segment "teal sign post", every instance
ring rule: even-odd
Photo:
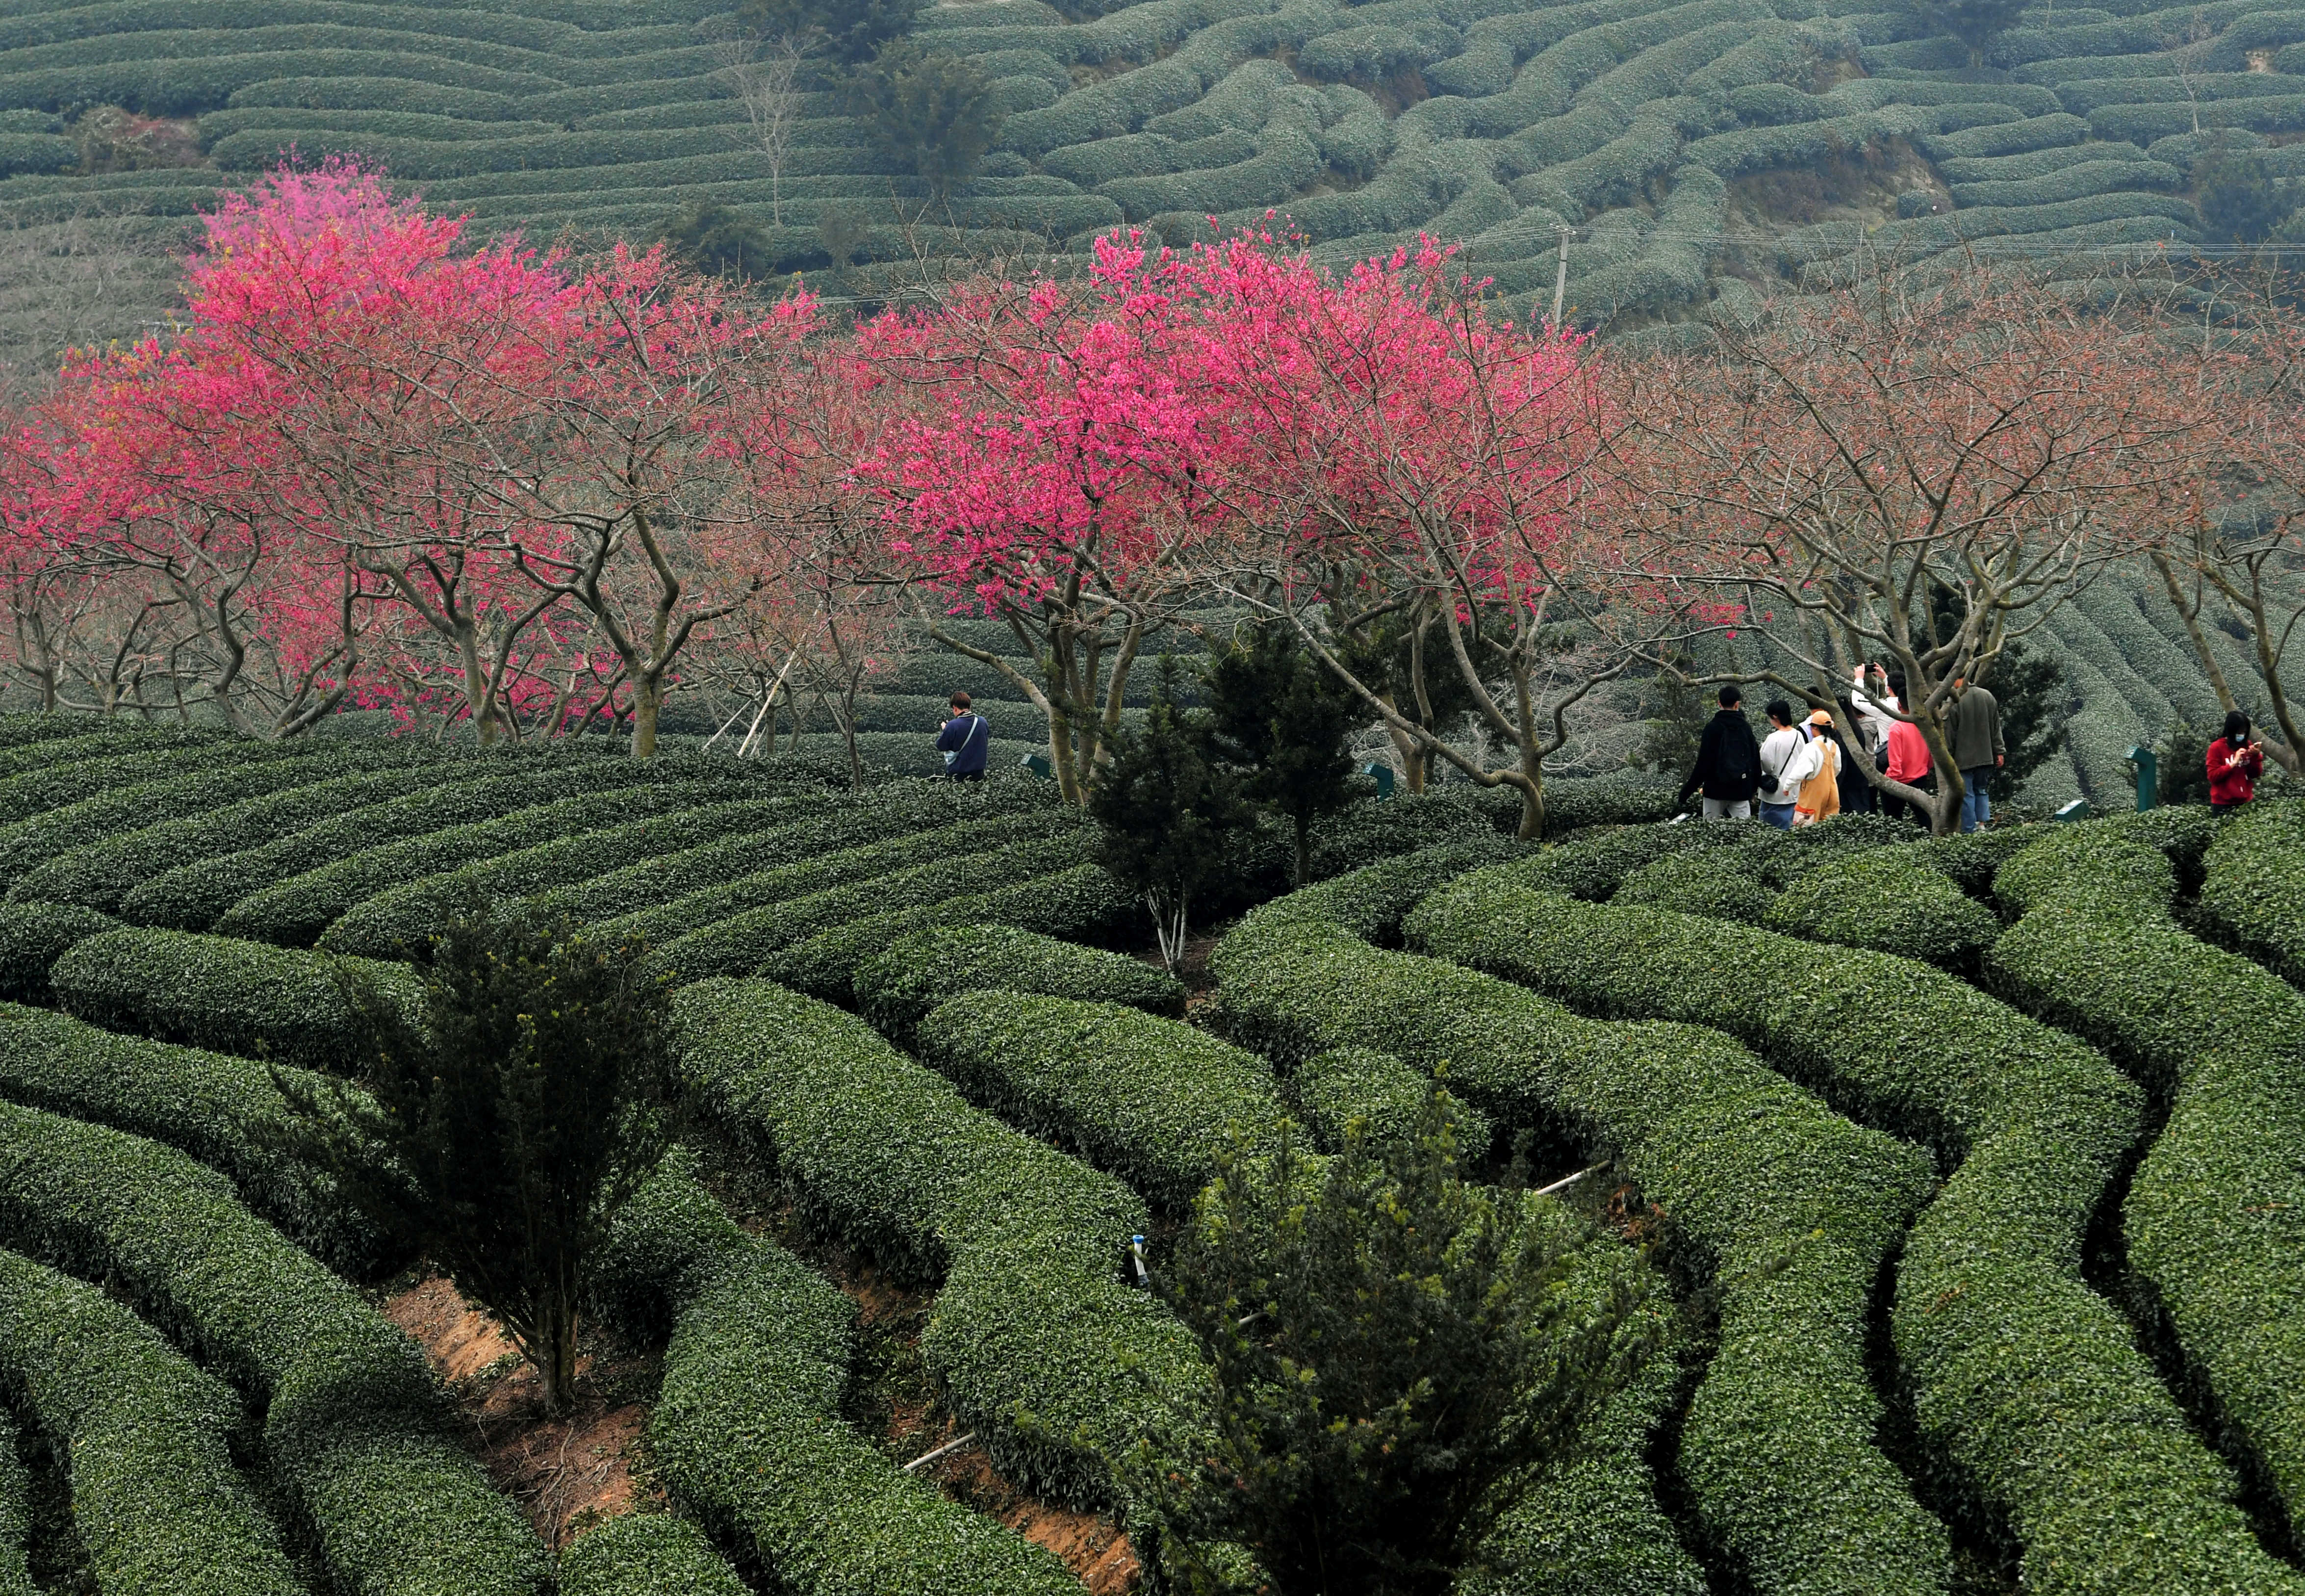
[[[2136,807],[2140,812],[2154,809],[2157,801],[2157,758],[2152,750],[2139,746],[2134,746],[2127,751],[2126,756],[2134,765],[2136,784]]]

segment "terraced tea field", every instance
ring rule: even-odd
[[[15,1444],[0,1449],[0,1585],[146,1590],[383,1592],[570,1595],[1119,1591],[1158,1543],[1127,1467],[1139,1437],[1205,1399],[1204,1353],[1164,1305],[1121,1279],[1127,1237],[1168,1233],[1234,1134],[1293,1114],[1327,1148],[1349,1121],[1398,1114],[1442,1066],[1476,1143],[1535,1131],[1542,1159],[1608,1170],[1595,1245],[1632,1213],[1680,1327],[1588,1425],[1574,1463],[1509,1514],[1463,1573],[1466,1592],[2305,1592],[2290,1551],[2305,1515],[2305,804],[2271,801],[2224,824],[2194,808],[1933,840],[1867,816],[1784,834],[1750,824],[1606,826],[1541,849],[1510,842],[1482,806],[1440,798],[1365,806],[1323,832],[1319,884],[1279,896],[1280,851],[1243,862],[1243,915],[1215,947],[1206,999],[1122,953],[1139,912],[1088,858],[1084,824],[1029,779],[829,790],[795,765],[676,755],[643,765],[590,745],[477,755],[376,738],[278,744],[18,716],[0,721],[0,1354]],[[335,960],[406,1002],[412,951],[472,892],[645,937],[676,991],[678,1070],[695,1129],[620,1217],[594,1307],[644,1374],[625,1390],[655,1487],[636,1512],[556,1516],[474,1455],[428,1362],[370,1290],[403,1263],[281,1151],[282,1089],[343,1070],[359,1032]],[[953,1462],[908,1472],[918,1430],[873,1428],[854,1390],[887,1374],[889,1302],[917,1303],[906,1354]],[[1627,793],[1561,799],[1583,822],[1631,819]]]
[[[1573,224],[1567,295],[1583,323],[1627,327],[1705,299],[1724,282],[1792,277],[1855,243],[1921,259],[1965,239],[2046,255],[2197,241],[2192,168],[2210,140],[2258,148],[2274,179],[2305,173],[2290,141],[2305,124],[2305,13],[2274,0],[2131,9],[2041,5],[1989,43],[1981,65],[1909,8],[1838,13],[1810,0],[1591,0],[1534,9],[1504,0],[1145,0],[1083,20],[1033,0],[932,6],[917,21],[922,42],[969,57],[991,78],[1006,121],[981,173],[942,205],[885,161],[829,90],[802,95],[782,175],[774,178],[705,34],[719,6],[708,0],[528,0],[423,8],[344,0],[233,0],[192,10],[142,0],[70,6],[17,0],[0,21],[0,218],[47,227],[95,208],[154,218],[155,235],[283,152],[356,151],[489,229],[642,235],[685,201],[719,201],[761,226],[782,268],[823,269],[830,216],[866,286],[896,279],[915,258],[989,249],[1077,250],[1102,229],[1138,223],[1173,241],[1281,214],[1336,263],[1432,234],[1453,241],[1524,308],[1550,299],[1560,226]],[[89,151],[132,169],[75,173]]]

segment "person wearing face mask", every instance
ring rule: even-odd
[[[2239,710],[2227,713],[2221,737],[2208,745],[2206,758],[2212,814],[2228,814],[2253,800],[2255,781],[2264,773],[2265,757],[2262,741],[2252,738],[2250,719]]]

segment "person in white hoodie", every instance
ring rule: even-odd
[[[1799,723],[1789,703],[1781,699],[1768,703],[1765,712],[1773,728],[1760,747],[1761,777],[1759,793],[1762,819],[1781,830],[1791,830],[1799,795],[1803,784],[1818,772],[1819,751]]]

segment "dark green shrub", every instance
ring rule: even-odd
[[[1364,704],[1286,628],[1275,623],[1256,628],[1246,642],[1211,653],[1202,669],[1202,697],[1216,755],[1245,772],[1244,797],[1290,824],[1295,841],[1295,885],[1305,885],[1310,877],[1314,822],[1344,807],[1352,795],[1346,781],[1353,768],[1345,750],[1345,738],[1368,713]]]
[[[1146,1447],[1166,1522],[1163,1562],[1205,1579],[1204,1546],[1245,1546],[1272,1588],[1285,1593],[1446,1592],[1504,1508],[1533,1490],[1604,1398],[1648,1360],[1653,1316],[1639,1310],[1652,1288],[1630,1250],[1584,1230],[1546,1199],[1467,1182],[1444,1094],[1430,1087],[1410,1136],[1377,1142],[1357,1123],[1334,1158],[1306,1157],[1285,1122],[1276,1143],[1231,1143],[1156,1286],[1210,1353],[1216,1438],[1156,1436]]]
[[[50,978],[60,1007],[104,1028],[218,1051],[340,1072],[351,1068],[365,1033],[340,977],[356,974],[413,1009],[420,1000],[421,985],[406,965],[346,960],[238,939],[124,926],[81,940],[52,966]]]
[[[642,974],[641,945],[494,912],[475,898],[442,929],[424,985],[421,1013],[409,1012],[404,977],[390,989],[348,973],[344,988],[358,1029],[357,1058],[366,1091],[276,1077],[292,1114],[285,1143],[300,1161],[328,1173],[344,1201],[381,1232],[438,1264],[466,1295],[498,1317],[540,1377],[552,1413],[565,1412],[575,1395],[579,1304],[612,1219],[663,1155],[668,1042],[665,987]]]
[[[649,1429],[651,1459],[674,1493],[797,1596],[844,1596],[868,1592],[923,1596],[983,1596],[1077,1591],[1078,1583],[1054,1557],[898,1468],[837,1417],[852,1359],[854,1306],[805,1264],[771,1243],[742,1233],[696,1182],[691,1162],[676,1149],[619,1217],[601,1272],[602,1294],[620,1322],[651,1333],[668,1332],[662,1383]],[[659,1586],[632,1583],[601,1587],[607,1596],[653,1596]],[[663,1587],[663,1596],[687,1596],[685,1586]],[[572,1592],[565,1560],[561,1589]]]
[[[933,1008],[965,993],[991,990],[1121,1004],[1172,1019],[1183,1018],[1187,989],[1170,976],[1137,960],[1006,926],[958,925],[916,933],[898,940],[856,969],[852,983],[859,1011],[879,1030],[900,1046],[910,1047],[914,1028]]]
[[[1161,688],[1141,731],[1121,731],[1115,738],[1112,760],[1100,775],[1087,806],[1101,832],[1100,862],[1150,909],[1163,963],[1173,971],[1182,958],[1195,906],[1221,894],[1233,868],[1231,855],[1253,820],[1238,779],[1217,759],[1208,719],[1185,712],[1176,702],[1174,660],[1163,658],[1161,671]]]
[[[234,1470],[227,1439],[241,1417],[237,1397],[103,1293],[11,1252],[0,1251],[0,1373],[24,1398],[55,1447],[71,1462],[71,1523],[93,1575],[108,1589],[232,1592],[247,1596],[291,1596],[302,1589],[271,1526]],[[21,1541],[13,1558],[21,1569]]]
[[[0,1238],[79,1275],[103,1276],[149,1320],[167,1325],[190,1353],[264,1405],[263,1445],[287,1507],[307,1525],[330,1576],[361,1596],[438,1596],[443,1590],[499,1596],[531,1596],[545,1575],[540,1548],[512,1503],[494,1491],[451,1430],[435,1382],[416,1344],[368,1304],[357,1291],[240,1207],[225,1178],[157,1143],[15,1105],[0,1105]]]

